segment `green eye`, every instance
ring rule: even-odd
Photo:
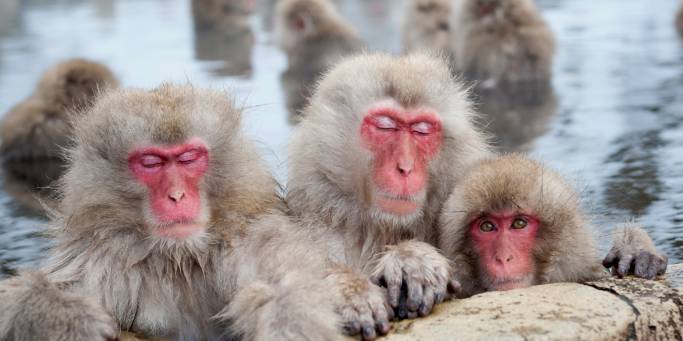
[[[519,218],[518,218],[514,220],[511,227],[514,229],[521,229],[525,228],[528,224],[526,220]]]
[[[489,221],[484,221],[484,222],[480,224],[480,230],[483,232],[490,232],[494,230],[495,229],[495,225]]]

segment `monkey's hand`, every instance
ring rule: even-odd
[[[622,277],[628,274],[633,274],[638,277],[649,279],[653,279],[657,276],[665,273],[667,268],[668,258],[665,254],[658,253],[651,238],[638,224],[632,223],[626,223],[615,228],[614,235],[614,245],[602,263],[607,269],[611,268],[613,274]]]
[[[84,297],[62,290],[46,279],[44,275],[36,273],[27,273],[18,277],[12,278],[0,283],[0,339],[21,340],[117,340],[119,335],[119,329],[113,318],[108,314],[96,303]]]
[[[387,301],[385,289],[374,284],[367,278],[348,267],[343,265],[335,265],[330,270],[326,278],[328,282],[336,291],[340,298],[336,308],[337,313],[341,316],[344,332],[350,335],[360,335],[363,340],[374,340],[378,334],[382,335],[387,334],[391,327],[389,321],[393,319],[393,311]]]
[[[397,310],[396,315],[400,318],[411,318],[428,315],[432,310],[434,305],[442,302],[446,297],[449,287],[458,288],[460,284],[452,278],[452,271],[449,261],[432,245],[418,241],[413,240],[403,242],[394,246],[388,246],[386,250],[377,261],[371,277],[372,281],[387,287],[390,306]]]

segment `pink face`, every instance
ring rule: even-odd
[[[475,249],[479,256],[479,267],[483,277],[487,279],[488,290],[507,290],[516,288],[527,287],[533,284],[534,263],[532,254],[539,223],[538,219],[534,216],[512,211],[503,211],[481,216],[470,223],[470,234]]]
[[[428,181],[428,164],[440,149],[442,138],[441,121],[437,114],[429,110],[405,110],[388,105],[371,109],[366,115],[361,126],[360,133],[361,139],[365,147],[373,153],[373,163],[372,178],[379,191],[375,196],[375,205],[384,212],[400,216],[412,214],[422,205],[414,199],[425,192],[426,185]]]
[[[169,146],[153,146],[138,148],[129,153],[128,162],[129,168],[139,182],[145,185],[149,193],[149,200],[154,227],[153,232],[160,236],[175,239],[184,239],[204,229],[204,225],[201,221],[202,205],[199,184],[209,165],[209,154],[205,144],[198,139],[191,139],[186,143]]]

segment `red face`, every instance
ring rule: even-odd
[[[404,216],[416,212],[422,204],[419,198],[423,198],[428,180],[428,164],[440,149],[442,138],[441,121],[435,112],[428,110],[406,110],[387,105],[371,109],[366,115],[361,126],[360,134],[363,145],[373,153],[373,162],[372,177],[377,189],[374,198],[374,205],[382,211],[393,215]]]
[[[539,224],[538,219],[533,216],[511,211],[505,211],[484,215],[470,223],[470,234],[475,249],[479,256],[479,266],[482,277],[488,290],[507,290],[517,288],[527,287],[533,284],[534,263],[532,253]]]
[[[147,187],[149,194],[149,200],[153,222],[153,233],[160,236],[175,239],[184,239],[204,229],[204,224],[201,217],[202,211],[202,205],[199,184],[209,165],[209,153],[204,144],[198,139],[192,139],[185,143],[169,146],[151,146],[136,149],[129,153],[128,162],[129,168],[137,180]]]

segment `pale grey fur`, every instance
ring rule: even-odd
[[[456,57],[456,68],[471,80],[476,80],[484,87],[502,86],[522,81],[548,81],[551,76],[555,44],[553,33],[541,16],[533,0],[463,0],[458,2],[458,8],[454,10],[452,22],[453,30],[451,48]],[[495,7],[494,13],[478,18],[477,4]]]
[[[418,52],[427,50],[431,50],[443,53],[449,53],[450,39],[451,32],[450,21],[452,4],[452,0],[410,0],[406,2],[406,10],[403,21],[402,36],[404,52]]]
[[[61,182],[62,200],[52,222],[56,244],[42,270],[59,291],[50,289],[43,294],[26,285],[24,289],[7,289],[20,278],[0,283],[0,340],[40,339],[47,334],[52,339],[76,340],[86,332],[93,341],[111,333],[110,326],[97,321],[102,309],[112,316],[121,330],[130,331],[145,337],[167,337],[180,340],[215,339],[222,335],[247,339],[332,340],[340,337],[334,303],[339,296],[332,290],[321,289],[327,285],[324,255],[315,249],[316,241],[306,233],[298,233],[293,223],[281,213],[282,203],[276,195],[276,184],[264,167],[253,146],[240,130],[240,113],[227,93],[167,84],[153,90],[119,90],[103,95],[94,107],[76,124],[75,145],[69,152],[70,167]],[[200,185],[204,205],[210,206],[210,219],[205,232],[179,242],[154,236],[145,219],[147,189],[135,180],[127,168],[128,152],[139,146],[181,143],[192,137],[200,137],[210,152],[210,166]],[[272,294],[252,303],[243,298],[253,294],[255,285]],[[67,309],[50,309],[52,299],[66,300],[79,295]],[[30,301],[46,308],[35,311],[23,309]],[[17,330],[26,323],[49,329]],[[329,297],[307,292],[306,288],[318,288],[320,293],[330,292]],[[39,323],[44,319],[58,323],[56,327]],[[21,275],[29,283],[37,282],[26,275]],[[234,298],[236,307],[229,306]]]
[[[448,65],[441,59],[424,55],[413,55],[397,58],[380,54],[351,57],[336,65],[322,80],[304,113],[305,118],[292,137],[289,153],[289,180],[287,190],[287,204],[294,215],[315,220],[322,226],[330,226],[337,244],[343,245],[344,252],[334,255],[339,261],[368,275],[385,272],[378,265],[396,263],[380,261],[388,246],[410,243],[414,240],[432,244],[436,243],[436,218],[449,192],[469,164],[489,154],[487,142],[472,123],[474,114],[466,97],[466,91],[452,77]],[[443,139],[440,151],[428,165],[429,178],[421,212],[407,219],[379,213],[371,207],[368,197],[372,195],[372,153],[363,147],[358,133],[362,121],[369,108],[384,100],[391,100],[408,109],[431,108],[442,118]],[[431,262],[437,258],[443,258],[435,248],[431,247],[430,256],[423,259],[423,266],[439,273],[442,262]]]
[[[580,205],[580,197],[563,178],[560,174],[538,162],[516,153],[483,160],[473,165],[455,188],[445,205],[440,221],[440,247],[453,263],[456,277],[462,286],[461,295],[466,296],[488,290],[483,275],[479,273],[477,255],[468,236],[469,223],[480,215],[506,209],[510,209],[533,215],[538,218],[540,224],[533,251],[533,257],[535,264],[533,284],[560,282],[580,282],[598,279],[608,275],[607,270],[601,265],[592,225],[582,212]],[[615,231],[615,257],[632,257],[638,254],[634,250],[651,252],[647,256],[656,257],[657,253],[649,237],[641,228],[634,224]],[[652,263],[658,263],[653,258]]]

